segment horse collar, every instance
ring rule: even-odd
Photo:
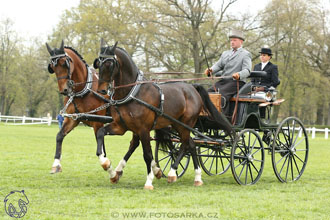
[[[136,83],[125,98],[118,100],[113,100],[114,92],[111,94],[110,99],[110,104],[114,106],[124,104],[128,102],[134,98],[138,92],[142,84]],[[138,74],[137,78],[135,82],[138,82],[143,80],[143,73],[138,70]]]

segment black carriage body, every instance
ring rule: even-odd
[[[276,101],[274,90],[268,91],[258,93],[253,91],[256,87],[260,86],[261,79],[266,73],[265,72],[251,72],[251,82],[246,84],[240,89],[237,107],[237,118],[233,128],[237,133],[235,140],[228,140],[228,136],[221,131],[217,124],[208,117],[204,115],[200,116],[195,126],[196,129],[212,138],[216,141],[211,142],[198,136],[194,137],[201,166],[208,175],[219,175],[224,173],[231,167],[234,178],[238,184],[245,185],[255,184],[259,179],[263,170],[265,158],[265,151],[272,155],[272,163],[274,172],[279,181],[284,182],[295,181],[299,179],[304,171],[307,163],[309,148],[307,134],[303,125],[299,119],[292,117],[286,118],[279,124],[271,120],[271,110]],[[236,96],[229,102],[230,112],[234,112]],[[259,133],[263,134],[262,139]],[[271,96],[266,96],[268,92]]]

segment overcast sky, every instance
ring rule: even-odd
[[[9,17],[14,23],[14,30],[16,30],[20,36],[27,40],[31,37],[37,37],[45,41],[48,34],[49,35],[56,26],[56,24],[60,21],[60,17],[66,9],[78,6],[80,0],[0,0],[0,19],[1,21]],[[245,11],[252,13],[264,8],[265,6],[270,0],[240,0],[231,7],[230,13],[239,13]],[[213,4],[220,2],[220,0],[213,0]],[[328,2],[330,0],[324,0]]]

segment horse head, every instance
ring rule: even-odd
[[[72,72],[74,71],[74,67],[72,58],[65,52],[64,47],[64,42],[63,39],[60,48],[56,48],[52,49],[46,42],[46,45],[47,49],[50,55],[50,62],[48,65],[48,70],[50,74],[54,73],[55,72],[58,82],[59,89],[60,93],[64,95],[68,95],[72,91],[74,83],[73,82],[71,78],[72,76]]]
[[[99,69],[99,75],[98,92],[105,95],[107,93],[107,89],[109,85],[113,80],[115,76],[119,73],[120,69],[118,60],[115,53],[118,41],[112,46],[105,46],[105,44],[103,38],[101,40],[101,45],[100,50],[99,57],[94,60],[93,66],[95,69]]]

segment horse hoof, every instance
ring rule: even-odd
[[[123,171],[116,171],[117,177],[118,175],[118,181],[120,179],[123,174]]]
[[[120,177],[119,177],[117,173],[116,176],[112,178],[110,178],[110,182],[113,184],[117,184],[119,180]]]
[[[169,184],[170,183],[176,182],[177,178],[176,176],[168,176],[167,180]]]
[[[153,190],[155,188],[151,185],[152,186],[146,185],[145,185],[144,188],[146,190]]]
[[[107,160],[101,165],[104,170],[107,171],[109,169],[110,165],[110,160]]]
[[[57,173],[62,172],[62,167],[60,165],[56,165],[58,166],[52,167],[50,174],[54,174]]]
[[[203,185],[203,182],[201,181],[195,181],[194,184],[194,186],[198,186],[196,187],[201,186]]]
[[[159,170],[156,175],[155,175],[157,179],[160,179],[162,176],[163,175],[161,169],[159,169]]]

